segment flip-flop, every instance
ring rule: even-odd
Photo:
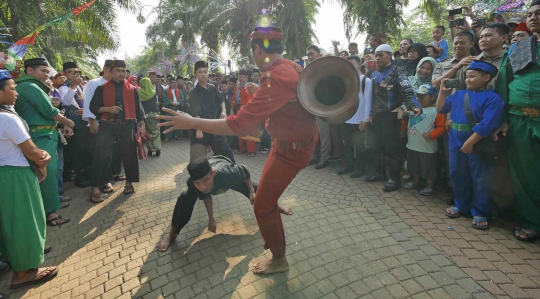
[[[68,202],[72,200],[72,198],[68,196],[62,195],[60,195],[60,202]]]
[[[518,240],[524,242],[532,242],[535,240],[540,238],[540,233],[536,232],[532,230],[518,227],[513,231],[513,236]],[[528,237],[526,238],[522,238],[515,232],[519,230],[522,231]]]
[[[52,247],[50,246],[45,246],[44,250],[44,254],[47,254],[51,252],[52,251]]]
[[[451,206],[450,209],[450,213],[449,213],[445,210],[444,212],[447,217],[455,219],[456,218],[458,218],[462,216],[460,212],[455,206]]]
[[[476,224],[471,223],[471,226],[476,229],[481,230],[486,230],[490,228],[490,225],[486,217],[480,216],[474,216],[473,219],[477,224]],[[487,222],[487,225],[481,226],[477,225],[481,222]]]
[[[110,193],[114,192],[114,187],[112,186],[113,185],[109,183],[105,185],[100,187],[100,191],[103,193]]]
[[[69,223],[70,219],[68,218],[62,218],[62,216],[58,216],[57,218],[51,219],[50,220],[46,220],[46,224],[50,226],[59,226]],[[60,224],[54,224],[52,223],[56,220],[60,220],[60,219],[64,219],[68,220]]]
[[[435,190],[431,188],[426,188],[428,187],[424,188],[420,191],[419,190],[419,194],[423,195],[424,196],[430,196],[434,194],[435,194]]]
[[[38,280],[33,280],[36,278],[40,276],[43,272],[48,270],[49,268],[48,266],[46,269],[41,272],[38,273],[34,278],[27,282],[15,285],[11,285],[9,289],[17,289],[19,288],[42,283],[50,280],[57,276],[58,272],[58,268],[57,268],[42,278]]]
[[[106,200],[101,196],[101,192],[100,194],[92,194],[91,197],[90,201],[95,204],[98,204],[103,202]]]
[[[122,176],[119,175],[115,176],[113,178],[114,181],[124,181],[126,180],[126,176]]]
[[[132,185],[131,187],[131,191],[127,191],[125,190],[129,187],[127,185],[124,189],[123,193],[125,194],[123,195],[128,195],[134,193],[135,191],[135,189]]]
[[[64,209],[69,207],[70,205],[70,203],[64,202],[62,202],[61,207],[61,209]]]
[[[416,184],[413,182],[407,182],[404,186],[404,188],[408,190],[412,190],[412,189],[416,188]]]

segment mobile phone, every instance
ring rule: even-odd
[[[460,83],[458,78],[453,78],[455,79],[450,79],[445,82],[445,87],[448,88],[452,88],[459,89],[460,87]]]
[[[453,9],[448,11],[449,15],[450,16],[459,15],[457,14],[462,14],[463,12],[463,8],[456,8],[458,9]]]
[[[480,27],[484,27],[486,22],[485,23],[486,19],[484,18],[479,18],[481,19],[476,19],[476,25],[473,27],[477,28]]]
[[[457,19],[453,21],[450,21],[450,25],[449,27],[451,28],[459,26],[463,26],[465,23],[465,19],[461,18],[462,19]]]

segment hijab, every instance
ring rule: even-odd
[[[416,71],[414,76],[409,76],[408,78],[415,93],[416,93],[417,89],[422,85],[427,84],[431,85],[432,83],[432,77],[436,64],[436,60],[428,56],[421,59],[420,60],[417,65],[416,69],[420,68],[421,65],[425,62],[430,62],[431,64],[432,69],[430,74],[427,78],[423,79],[418,76],[418,72],[417,74]]]
[[[150,80],[151,79],[144,77],[146,78],[141,79],[139,83],[140,88],[139,92],[140,100],[144,102],[154,98],[156,92]]]
[[[133,75],[128,78],[128,82],[134,86],[138,90],[140,90],[140,87],[138,85],[138,80],[137,76],[136,76]]]
[[[418,53],[418,58],[414,60],[408,60],[406,65],[405,68],[409,76],[414,76],[416,73],[416,71],[419,61],[428,56],[427,50],[425,45],[421,43],[414,43],[409,47],[413,47]]]

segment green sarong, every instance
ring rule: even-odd
[[[36,268],[44,262],[44,251],[46,232],[46,228],[45,215],[40,190],[36,176],[29,167],[0,166],[0,181],[2,185],[0,196],[0,252],[3,259],[9,259],[12,267],[14,271],[21,271]]]
[[[58,137],[57,133],[44,136],[36,137],[31,133],[32,140],[39,149],[47,151],[51,157],[51,162],[46,166],[47,174],[46,179],[39,184],[40,186],[44,209],[46,214],[60,210],[61,206],[58,190],[58,158],[57,154],[58,142]]]
[[[512,144],[509,151],[510,166],[514,197],[517,203],[520,227],[540,232],[540,186],[539,182],[540,174],[540,122],[529,118],[513,114],[509,114],[509,118],[508,122],[509,128],[508,135]]]
[[[161,143],[160,128],[158,125],[160,121],[156,119],[156,115],[159,115],[157,114],[152,113],[146,115],[147,119],[145,121],[145,127],[146,133],[150,136],[150,140],[146,141],[146,144],[148,151],[156,152],[161,150]]]

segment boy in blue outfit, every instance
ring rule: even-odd
[[[452,89],[444,87],[447,79],[442,80],[441,91],[436,106],[438,112],[446,114],[450,111],[453,124],[449,136],[450,164],[450,176],[455,196],[454,201],[455,205],[446,210],[445,215],[451,218],[457,218],[464,214],[471,214],[473,217],[472,228],[484,230],[490,227],[488,220],[491,216],[490,201],[490,196],[494,170],[494,162],[480,159],[474,149],[474,145],[483,138],[491,138],[490,136],[502,123],[505,104],[502,98],[492,89],[486,89],[489,82],[497,75],[498,71],[494,65],[474,59],[466,71],[466,81],[467,90],[460,90],[450,96]],[[472,129],[468,124],[464,103],[467,96],[469,100],[469,106],[476,124]]]
[[[449,46],[447,42],[443,37],[445,33],[446,28],[441,25],[437,25],[439,26],[435,26],[432,32],[433,41],[432,44],[439,48],[439,54],[436,59],[437,63],[447,58],[448,56],[449,50]]]

